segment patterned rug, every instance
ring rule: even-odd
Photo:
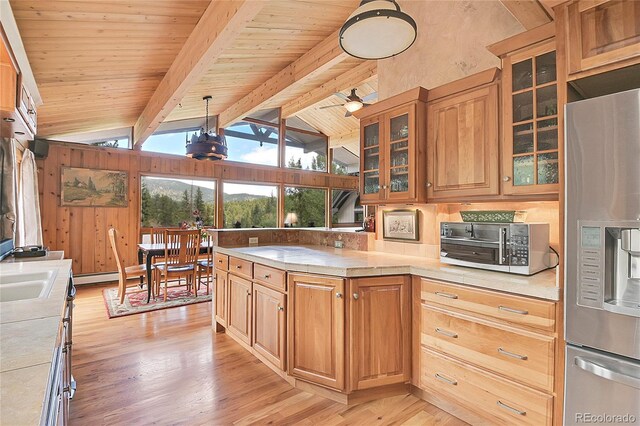
[[[128,290],[132,293],[127,293],[123,304],[120,304],[117,295],[117,288],[108,288],[103,290],[103,297],[109,318],[119,317],[170,308],[211,301],[212,295],[206,295],[207,290],[206,286],[202,286],[198,292],[198,296],[194,298],[192,294],[187,292],[186,287],[181,287],[169,288],[168,293],[167,301],[163,302],[164,294],[164,289],[162,289],[160,295],[154,301],[153,297],[148,304],[146,303],[147,295],[147,291],[133,292],[133,288]]]

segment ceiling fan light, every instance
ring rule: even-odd
[[[352,113],[359,110],[363,107],[363,103],[359,101],[355,100],[354,100],[347,102],[344,106],[347,110],[348,111]]]
[[[357,58],[371,60],[388,58],[396,55],[406,50],[415,42],[417,35],[417,26],[412,17],[401,11],[400,7],[395,0],[363,0],[360,5],[341,27],[339,39],[341,47],[348,54]]]

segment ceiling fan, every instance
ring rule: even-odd
[[[372,93],[368,95],[361,99],[356,93],[357,88],[352,88],[349,96],[347,96],[342,93],[335,93],[335,95],[344,100],[347,103],[342,104],[323,106],[318,109],[324,109],[336,107],[343,107],[347,109],[345,117],[351,116],[353,112],[360,110],[364,106],[368,106],[367,102],[376,99],[378,95],[377,92]]]

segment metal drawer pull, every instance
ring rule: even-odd
[[[280,306],[278,306],[277,309],[279,311],[284,311],[284,307]]]
[[[514,413],[520,415],[524,416],[526,415],[526,411],[522,411],[512,407],[498,400],[497,403],[498,406]]]
[[[522,360],[527,360],[528,358],[526,355],[522,355],[507,351],[502,348],[498,348],[498,352],[504,355],[514,358]]]
[[[338,292],[336,294],[336,298],[342,298],[342,293]]]
[[[265,279],[269,279],[271,278],[271,274],[265,274],[264,277]]]
[[[529,312],[525,310],[521,310],[504,306],[501,305],[497,308],[500,310],[506,311],[512,313],[524,315],[528,315],[530,313]]]
[[[455,380],[450,379],[439,374],[440,373],[435,373],[435,378],[439,380],[454,386],[457,385],[457,381]]]
[[[640,389],[640,378],[630,375],[623,371],[617,371],[615,365],[611,366],[607,366],[595,361],[580,357],[574,357],[574,364],[579,368],[590,373],[603,378],[609,380],[639,389]]]
[[[240,265],[236,265],[237,270],[238,269],[241,269],[243,267]]]
[[[434,293],[438,296],[447,298],[452,299],[458,299],[458,296],[455,294],[448,293],[444,292],[436,292]]]
[[[458,338],[458,334],[453,332],[448,331],[440,328],[435,328],[435,330],[436,332],[452,338]]]

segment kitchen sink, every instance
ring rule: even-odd
[[[47,270],[43,271],[20,274],[8,274],[0,276],[0,302],[5,302],[41,298],[47,298],[50,292],[55,278],[55,271]]]

